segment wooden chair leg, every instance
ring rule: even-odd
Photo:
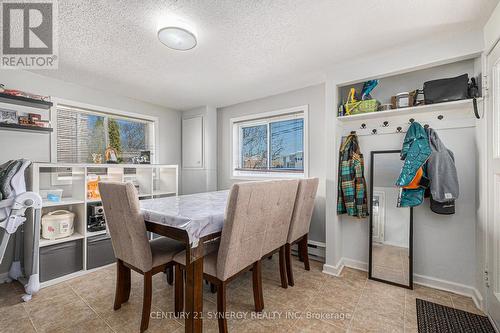
[[[142,317],[141,321],[140,332],[146,331],[149,325],[149,321],[151,312],[152,292],[152,271],[144,272],[144,283],[143,300]]]
[[[280,273],[281,287],[286,289],[288,286],[286,274],[285,252],[285,247],[284,245],[280,247],[279,252],[279,267]]]
[[[219,285],[217,287],[217,315],[218,321],[219,333],[228,333],[227,322],[225,315],[226,311],[226,286],[225,284],[222,280]]]
[[[261,312],[264,308],[263,294],[262,287],[261,261],[257,261],[253,266],[252,273],[253,290],[255,310],[257,312]]]
[[[122,304],[128,301],[130,293],[131,283],[131,273],[130,269],[124,265],[123,261],[118,259],[116,264],[117,266],[116,289],[115,293],[114,310],[120,309]]]
[[[174,270],[173,266],[168,266],[165,271],[166,275],[167,283],[171,286],[173,285],[174,279],[174,275],[173,277],[174,271]]]
[[[305,234],[302,238],[299,243],[299,252],[301,252],[302,260],[303,258],[304,266],[305,270],[309,271],[310,269],[308,254],[308,234]]]
[[[175,267],[175,271],[174,275],[175,279],[175,284],[174,291],[175,295],[174,306],[174,310],[175,316],[180,316],[183,310],[184,306],[184,281],[183,274],[180,268],[180,265],[176,264]]]
[[[287,243],[285,246],[285,256],[286,266],[288,285],[290,286],[294,286],[294,280],[292,267],[291,256],[291,244]]]

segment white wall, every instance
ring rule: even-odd
[[[500,37],[500,2],[494,10],[491,16],[485,26],[483,31],[484,33],[484,42],[485,50],[487,51],[491,50]]]
[[[232,133],[230,126],[230,119],[236,117],[255,114],[304,105],[309,105],[309,177],[319,177],[320,181],[314,213],[309,236],[310,240],[321,242],[325,242],[325,188],[324,184],[325,174],[325,133],[324,129],[325,119],[325,86],[321,84],[277,95],[225,107],[218,109],[218,162],[218,189],[227,189],[236,181],[231,178],[231,163],[232,157],[231,153],[230,140]]]
[[[182,112],[182,118],[185,119],[197,116],[203,116],[203,164],[202,168],[196,169],[182,167],[181,194],[187,194],[211,191],[217,190],[217,111],[215,107],[205,106]]]
[[[446,146],[454,152],[460,185],[460,196],[456,203],[456,214],[450,216],[438,215],[430,211],[428,198],[421,206],[414,208],[414,274],[437,278],[470,286],[475,286],[475,266],[476,178],[470,175],[476,175],[476,166],[473,160],[475,153],[475,128],[466,129],[454,129],[438,130],[439,135]],[[368,262],[369,219],[360,220],[342,215],[343,247],[343,257],[365,263]],[[371,181],[369,176],[370,160],[370,151],[400,149],[404,134],[388,134],[390,135],[359,136],[360,147],[365,157],[366,170],[365,175],[368,185]]]
[[[337,216],[335,204],[337,193],[337,153],[342,134],[340,125],[336,119],[336,111],[339,100],[337,87],[344,84],[370,78],[377,78],[383,75],[404,73],[410,70],[427,68],[480,55],[483,49],[482,31],[471,31],[460,35],[451,33],[416,44],[409,43],[408,46],[372,54],[340,64],[333,64],[327,74],[326,85],[326,193],[327,197],[326,214],[326,236],[327,242],[325,272],[337,273],[344,263],[350,263],[361,267],[368,262],[368,223]],[[476,167],[471,159],[476,156],[475,137],[473,128],[442,135],[445,142],[460,155],[463,163],[458,166],[464,192],[457,204],[457,214],[451,217],[437,216],[428,210],[426,201],[423,207],[415,210],[415,273],[427,276],[434,280],[439,279],[465,286],[469,291],[476,287],[475,270],[474,262],[475,258],[476,196]],[[395,135],[370,136],[365,140],[361,140],[361,146],[365,153],[371,150],[401,149],[402,136]],[[364,170],[369,170],[369,163]]]
[[[159,146],[157,150],[159,157],[159,162],[163,164],[180,164],[181,150],[181,112],[125,97],[102,92],[98,90],[46,77],[30,72],[18,70],[0,70],[0,82],[9,88],[18,89],[37,94],[51,96],[88,104],[141,114],[158,117],[159,121],[158,131],[159,139]],[[50,162],[50,146],[49,135],[28,133],[24,132],[0,131],[0,163],[10,159],[24,157],[37,162]],[[10,265],[9,260],[5,260],[0,267],[0,274],[5,273]],[[32,108],[31,112],[41,113],[47,119],[48,113]],[[5,257],[12,257],[12,243],[9,250]],[[0,107],[13,107],[10,105],[0,103]],[[26,112],[31,109],[25,108]]]

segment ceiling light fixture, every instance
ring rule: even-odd
[[[176,25],[169,25],[163,27],[158,30],[158,37],[161,43],[172,49],[184,51],[192,49],[197,45],[197,39],[194,33],[187,27],[183,27]]]

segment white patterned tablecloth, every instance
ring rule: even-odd
[[[224,220],[224,215],[229,191],[222,191],[210,192],[172,197],[168,197],[145,200],[141,200],[141,210],[145,220],[166,225],[187,231],[190,241],[192,247],[196,247],[200,238],[213,233],[222,231]]]

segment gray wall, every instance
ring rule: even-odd
[[[229,144],[232,133],[230,126],[230,119],[236,117],[255,114],[304,105],[309,105],[309,177],[320,177],[318,193],[309,238],[314,241],[325,242],[325,164],[325,132],[324,128],[325,120],[325,85],[321,84],[272,96],[217,109],[218,111],[218,189],[228,189],[236,180],[231,179],[231,148]]]
[[[0,82],[9,88],[22,90],[41,95],[47,95],[88,104],[130,112],[159,117],[159,146],[157,150],[159,157],[159,162],[163,164],[180,164],[181,150],[181,112],[121,96],[113,95],[94,89],[46,77],[30,72],[18,70],[0,70]],[[50,162],[50,135],[0,130],[0,163],[10,159],[23,157],[37,162]],[[10,265],[10,260],[5,259],[0,268],[0,274],[5,273]],[[18,108],[19,111],[27,111],[40,113],[47,118],[48,114],[37,109],[23,108]],[[6,258],[12,257],[12,244],[10,244]],[[8,104],[0,103],[0,107],[13,108]]]

